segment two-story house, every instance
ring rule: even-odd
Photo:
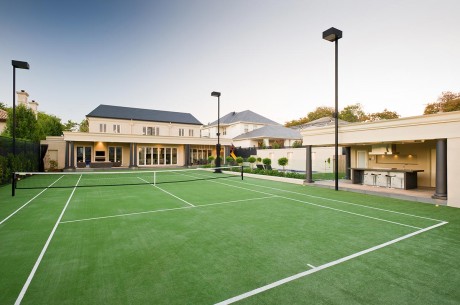
[[[302,138],[299,131],[287,128],[278,123],[249,110],[239,112],[231,112],[221,118],[219,123],[220,127],[221,138],[233,140],[233,144],[238,147],[271,147],[275,142],[280,146],[290,146],[296,141],[300,141]],[[206,137],[216,137],[218,126],[217,120],[203,127],[202,134]]]
[[[93,167],[108,167],[112,166],[135,167],[182,166],[204,163],[210,155],[215,156],[215,139],[202,137],[200,133],[202,123],[189,113],[165,111],[106,105],[100,105],[86,116],[88,121],[89,132],[64,132],[63,137],[49,137],[41,143],[48,145],[48,159],[58,158],[58,168]],[[224,140],[220,143],[225,147],[232,143],[228,140]],[[220,157],[224,158],[224,149]]]

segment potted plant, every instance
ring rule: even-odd
[[[269,158],[264,158],[262,161],[265,167],[265,169],[271,170],[271,159]]]
[[[252,156],[248,158],[248,162],[249,162],[251,166],[251,170],[253,169],[253,165],[256,161],[256,158]]]
[[[285,167],[288,163],[288,158],[284,157],[280,158],[278,160],[278,165],[279,165],[283,167],[283,171],[285,171]]]
[[[211,155],[211,157],[210,155],[207,159],[209,164],[213,164],[213,163],[215,159],[215,157]]]

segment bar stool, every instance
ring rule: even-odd
[[[392,188],[391,186],[391,182],[393,177],[396,177],[396,175],[392,175],[388,174],[384,176],[387,178],[387,188]]]
[[[371,173],[371,175],[373,179],[373,186],[376,186],[377,175],[381,175],[379,174]]]
[[[364,185],[364,183],[366,176],[370,175],[366,172],[364,172],[364,175],[363,173],[361,184]]]

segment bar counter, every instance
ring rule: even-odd
[[[361,184],[380,187],[396,188],[401,189],[412,189],[417,188],[417,172],[423,172],[423,170],[404,169],[390,168],[351,168],[352,172],[352,184]]]

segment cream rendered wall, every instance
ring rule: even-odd
[[[171,123],[153,122],[121,120],[102,118],[88,118],[89,132],[94,133],[100,133],[100,124],[106,124],[106,134],[114,134],[113,129],[113,125],[120,125],[120,134],[134,134],[143,135],[143,127],[158,127],[160,136],[175,136],[179,137],[179,129],[184,129],[184,137],[189,137],[189,130],[193,130],[193,137],[200,137],[200,125],[181,124]]]
[[[6,122],[0,122],[0,135],[6,127]]]
[[[460,160],[459,156],[460,146],[460,137],[456,137],[448,139],[447,144],[447,161],[448,167],[447,172],[447,176],[448,184],[447,182],[448,204],[450,206],[460,208]]]
[[[233,141],[234,146],[237,147],[241,147],[245,148],[250,147],[257,147],[258,145],[257,141],[255,140],[247,139],[243,139],[245,140],[237,140]]]
[[[272,162],[272,168],[282,169],[282,167],[278,165],[278,159],[282,157],[287,157],[289,161],[285,169],[299,171],[306,171],[306,148],[287,148],[285,149],[257,149],[257,157],[266,158],[271,158]],[[333,172],[333,167],[332,162],[327,164],[327,160],[329,157],[332,161],[334,154],[334,147],[312,147],[312,170],[315,172]]]
[[[57,158],[58,166],[57,168],[61,169],[65,167],[65,142],[63,137],[59,136],[49,136],[44,140],[40,141],[41,145],[42,144],[48,145],[48,151],[57,151]],[[45,170],[49,169],[49,161],[51,160],[50,155],[51,154],[47,153],[44,158],[44,160]]]

